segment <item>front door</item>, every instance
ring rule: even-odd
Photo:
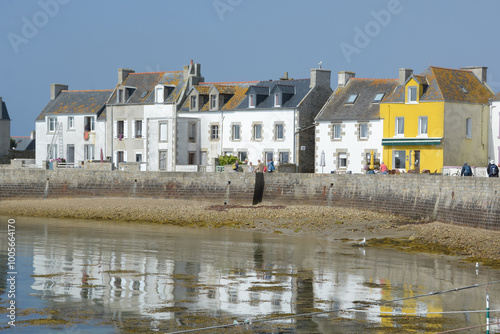
[[[70,144],[68,145],[67,146],[67,163],[74,163],[74,159],[75,149],[74,145]]]
[[[415,150],[414,153],[414,169],[416,173],[420,173],[420,152],[419,150]]]

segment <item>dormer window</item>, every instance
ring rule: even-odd
[[[165,99],[164,94],[164,87],[162,86],[157,86],[155,90],[155,103],[163,103]]]
[[[117,90],[117,103],[119,104],[126,103],[132,94],[134,93],[135,89],[134,87],[122,87]]]
[[[254,94],[250,94],[249,97],[249,108],[255,108],[256,106],[256,95]]]
[[[374,97],[373,103],[377,103],[381,102],[381,101],[383,98],[385,94],[386,93],[378,93],[377,95],[376,93],[375,99]]]
[[[125,97],[124,99],[125,93],[124,89],[120,89],[116,92],[118,93],[117,96],[117,103],[124,103]]]
[[[197,100],[198,100],[196,95],[192,95],[190,99],[190,110],[197,110]]]
[[[275,93],[274,96],[274,106],[276,107],[280,107],[281,105],[281,94],[277,93]]]
[[[407,90],[407,102],[410,103],[417,103],[417,87],[415,86],[409,86]]]
[[[212,110],[216,110],[217,108],[217,95],[213,94],[211,95],[210,96],[210,109]]]
[[[351,94],[346,102],[346,104],[354,104],[355,101],[359,95],[360,94]]]

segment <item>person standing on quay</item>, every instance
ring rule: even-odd
[[[471,167],[466,163],[468,162],[464,162],[464,166],[463,164],[461,171],[461,176],[473,176]]]
[[[487,168],[487,173],[489,177],[499,177],[499,170],[498,166],[494,163],[494,160],[491,160],[490,163]]]
[[[262,163],[262,162],[259,158],[257,167],[256,171],[257,173],[261,173],[264,172],[264,163]]]
[[[254,168],[252,164],[252,162],[249,162],[248,168],[248,172],[250,173],[254,172]]]

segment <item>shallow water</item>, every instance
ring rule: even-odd
[[[8,217],[0,217],[1,281],[0,307],[4,307],[0,324],[5,332],[48,333],[120,333],[153,332],[169,333],[196,328],[231,325],[236,321],[238,325],[202,332],[251,333],[397,333],[406,332],[429,333],[486,324],[486,293],[489,295],[490,322],[496,322],[500,305],[500,283],[464,289],[459,288],[500,280],[499,271],[464,263],[455,258],[433,255],[415,254],[358,246],[356,242],[336,240],[334,235],[324,239],[297,237],[232,230],[217,230],[148,224],[31,218],[15,218],[15,229],[15,260],[13,269],[8,267]],[[8,324],[9,304],[15,301],[15,327]],[[468,333],[486,333],[485,327],[474,329]],[[490,333],[499,332],[499,326],[490,326]],[[16,279],[14,286],[6,280],[12,276]],[[457,292],[436,293],[457,288]],[[8,297],[13,288],[16,295]],[[418,295],[435,293],[422,298]]]

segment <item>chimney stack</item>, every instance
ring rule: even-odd
[[[35,139],[36,134],[35,131],[31,131],[30,135],[30,139],[33,139],[31,140]]]
[[[118,68],[118,85],[122,85],[129,75],[129,74],[134,73],[135,73],[135,71],[131,69],[124,68],[120,68],[119,70]]]
[[[68,90],[69,85],[59,84],[51,84],[51,100],[53,100],[59,95],[62,90]]]
[[[347,84],[350,79],[355,77],[355,72],[345,71],[340,71],[338,74],[338,85],[339,87],[343,87]]]
[[[459,69],[464,70],[471,71],[479,80],[482,84],[486,83],[487,81],[487,67],[474,66],[470,66],[468,67],[462,67]]]
[[[320,87],[322,86],[330,88],[331,80],[331,71],[322,69],[314,68],[316,69],[311,69],[310,88],[316,87],[316,86]]]
[[[412,69],[404,68],[400,68],[399,71],[399,85],[404,85],[408,78],[413,74],[413,70]]]

